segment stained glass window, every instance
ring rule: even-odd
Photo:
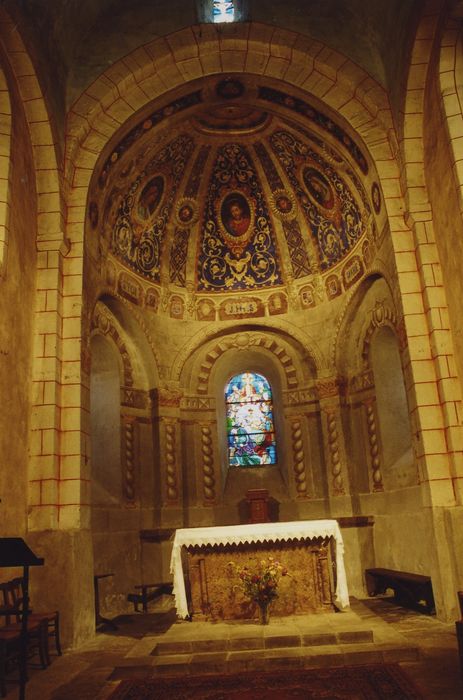
[[[273,405],[271,388],[266,378],[259,374],[251,372],[245,372],[233,377],[229,382],[225,391],[229,466],[254,466],[276,464],[276,449],[275,432],[273,416]]]
[[[233,22],[235,13],[235,3],[232,1],[217,0],[213,0],[213,23]]]

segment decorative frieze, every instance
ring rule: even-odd
[[[350,393],[360,392],[365,390],[370,389],[374,386],[374,382],[373,371],[370,369],[368,369],[352,377],[349,381],[349,389]]]
[[[216,402],[215,398],[207,396],[183,396],[180,402],[180,408],[184,410],[215,410],[216,406]]]
[[[310,387],[305,389],[293,390],[283,392],[283,405],[286,407],[293,406],[297,406],[304,405],[318,401],[318,395],[316,387]]]
[[[131,387],[126,387],[122,386],[121,389],[121,405],[125,407],[141,409],[146,409],[149,401],[147,392],[139,389],[134,389]]]

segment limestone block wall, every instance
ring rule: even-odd
[[[2,534],[25,535],[27,515],[29,433],[31,416],[31,403],[34,399],[31,381],[32,369],[34,311],[36,300],[36,286],[37,254],[35,242],[37,227],[37,199],[32,148],[24,109],[9,67],[0,56],[0,63],[1,89],[0,95],[2,164],[0,182],[0,246],[1,250],[0,281],[0,387],[4,408],[0,417],[0,445],[4,466],[0,471],[0,514]],[[41,353],[51,352],[53,347],[46,348],[44,343]],[[15,143],[14,149],[9,149],[9,142]]]
[[[450,376],[455,378],[457,369],[460,380],[463,375],[463,337],[461,319],[461,300],[463,292],[463,283],[461,273],[461,261],[463,254],[463,230],[461,188],[461,173],[460,162],[463,157],[461,138],[463,134],[463,115],[456,87],[460,75],[455,75],[455,61],[461,51],[461,36],[457,33],[457,44],[446,42],[442,49],[441,65],[433,67],[433,80],[427,92],[425,108],[424,149],[426,180],[433,209],[434,223],[436,230],[436,243],[442,270],[442,276],[448,307],[448,318],[444,316],[446,323],[454,329],[453,340],[457,365]],[[462,74],[461,59],[456,64]]]

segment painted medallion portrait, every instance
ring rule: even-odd
[[[276,200],[276,203],[275,201],[277,207],[280,212],[285,214],[291,212],[293,205],[291,201],[288,197],[284,195],[280,195]]]
[[[196,201],[192,198],[184,197],[178,201],[175,216],[177,223],[182,227],[188,227],[192,224],[195,223],[198,217],[198,209]]]
[[[192,207],[189,205],[185,204],[179,209],[178,214],[178,218],[183,224],[187,224],[191,222],[194,213]]]
[[[273,213],[281,220],[286,221],[290,221],[296,216],[296,209],[294,200],[292,195],[282,189],[278,189],[272,193],[271,202],[271,206]]]
[[[371,189],[371,197],[375,213],[379,214],[381,210],[381,197],[380,190],[378,184],[374,182]]]
[[[228,234],[235,238],[243,237],[250,232],[252,221],[252,209],[246,197],[241,192],[232,192],[225,196],[220,207],[220,217],[222,225]]]
[[[145,220],[149,219],[153,216],[161,201],[164,190],[164,178],[159,175],[150,180],[143,188],[140,195],[137,206],[137,214],[140,219]]]
[[[311,167],[307,167],[303,171],[302,175],[304,184],[309,195],[318,204],[326,209],[332,209],[335,203],[334,195],[330,184],[326,177],[321,172],[316,169]]]

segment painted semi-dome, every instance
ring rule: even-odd
[[[372,176],[366,154],[345,129],[317,107],[296,96],[290,96],[273,84],[233,76],[208,81],[142,117],[113,148],[94,177],[88,212],[91,236],[101,236],[105,252],[118,268],[125,268],[153,297],[167,284],[171,290],[185,290],[199,298],[216,299],[224,294],[274,292],[280,288],[283,307],[287,302],[289,285],[296,286],[304,306],[310,297],[307,292],[316,283],[328,300],[339,295],[366,273],[378,241],[376,219],[381,209],[380,191]]]

